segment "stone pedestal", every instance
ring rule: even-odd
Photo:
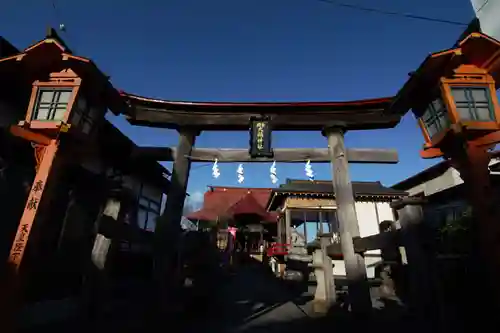
[[[326,314],[331,306],[335,300],[335,290],[333,278],[329,278],[330,274],[325,270],[329,268],[332,272],[332,267],[331,260],[325,261],[325,256],[322,251],[318,249],[313,254],[313,263],[312,265],[316,279],[317,284],[316,291],[314,296],[313,305],[314,312],[320,314]]]

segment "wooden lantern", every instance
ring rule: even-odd
[[[412,72],[410,78],[395,97],[388,113],[401,115],[412,109],[419,123],[425,142],[421,156],[425,158],[433,158],[442,156],[454,146],[464,143],[474,146],[488,148],[500,142],[500,109],[496,92],[500,85],[500,41],[478,32],[473,32],[456,44],[453,48],[430,54],[422,63],[416,71]]]
[[[438,87],[428,104],[414,109],[425,139],[425,148],[438,147],[449,134],[463,133],[467,140],[472,140],[500,129],[500,111],[493,77],[485,70],[472,65],[464,64],[455,69],[450,77],[441,77],[438,83]]]
[[[482,273],[481,279],[485,284],[485,290],[492,294],[493,303],[486,305],[490,308],[499,308],[500,290],[498,283],[500,276],[500,233],[498,197],[492,184],[489,166],[491,159],[489,149],[500,142],[500,110],[496,92],[500,85],[500,41],[478,32],[473,32],[450,49],[430,54],[410,77],[395,97],[388,113],[402,116],[411,109],[417,117],[424,136],[425,144],[421,156],[425,158],[445,157],[459,173],[463,181],[463,194],[467,196],[473,210],[474,226],[471,231],[475,244],[478,262],[478,272]]]
[[[32,93],[25,120],[19,123],[20,126],[34,130],[41,130],[45,132],[53,131],[57,132],[61,131],[66,132],[71,128],[71,132],[75,133],[88,135],[92,132],[95,122],[103,116],[103,108],[99,107],[99,99],[85,92],[86,90],[82,88],[82,79],[77,76],[70,68],[61,72],[50,74],[50,81],[35,81],[33,84]]]

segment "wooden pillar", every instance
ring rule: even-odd
[[[9,256],[9,265],[17,272],[21,265],[24,255],[25,250],[38,210],[42,197],[45,192],[47,181],[50,175],[59,144],[57,140],[51,140],[48,146],[39,146],[34,149],[39,149],[41,160],[37,167],[37,172],[31,188],[21,220]]]
[[[304,231],[304,238],[306,242],[306,246],[308,242],[307,224],[307,219],[305,218],[303,219]]]
[[[35,144],[35,154],[37,159],[37,163],[36,167],[37,171],[28,196],[24,210],[12,245],[7,264],[7,268],[6,285],[2,286],[3,291],[0,303],[0,309],[4,315],[1,324],[6,332],[14,331],[16,326],[15,319],[23,301],[23,286],[24,274],[20,273],[22,266],[26,247],[33,229],[35,220],[43,198],[45,203],[50,195],[47,191],[47,182],[52,172],[53,166],[60,143],[56,140],[50,140],[48,145]]]
[[[486,147],[478,147],[469,143],[461,144],[458,139],[454,146],[441,148],[446,157],[450,159],[452,166],[458,170],[464,182],[464,191],[468,196],[468,201],[472,207],[474,222],[471,227],[474,240],[474,248],[477,261],[477,272],[479,277],[477,283],[482,285],[481,302],[486,307],[500,311],[500,287],[498,283],[500,276],[500,210],[498,202],[499,198],[492,185],[489,167],[491,156]],[[498,316],[491,316],[496,320]]]
[[[435,323],[439,323],[438,302],[436,284],[434,280],[434,269],[428,253],[424,250],[424,239],[425,235],[422,230],[423,216],[423,211],[421,206],[422,200],[419,198],[407,198],[407,199],[391,203],[391,206],[397,210],[399,219],[401,238],[401,243],[404,247],[408,262],[408,294],[410,301],[410,307],[413,313],[420,317],[422,322],[431,320]]]
[[[360,315],[369,313],[372,307],[369,286],[367,281],[366,268],[363,256],[354,251],[353,237],[359,237],[359,229],[355,207],[355,201],[348,168],[348,163],[344,141],[344,132],[342,128],[327,128],[324,133],[328,140],[328,146],[332,165],[333,181],[333,185],[337,206],[337,213],[339,224],[342,252],[346,269],[346,273],[348,282],[349,298],[351,308],[353,312]]]
[[[283,243],[282,240],[282,220],[283,220],[281,216],[280,216],[277,221],[277,243]]]
[[[162,303],[170,296],[167,290],[169,285],[175,284],[177,278],[172,272],[176,265],[175,261],[177,258],[177,243],[180,230],[180,222],[182,217],[191,163],[190,155],[199,131],[181,128],[179,131],[179,140],[172,172],[170,189],[167,195],[167,201],[162,216],[158,219],[155,231],[155,277],[161,289],[159,295],[163,298]]]
[[[323,222],[322,217],[323,219],[322,213],[323,212],[319,211],[317,217],[318,215],[319,225],[319,233],[322,234],[324,233]]]
[[[287,244],[291,244],[291,210],[288,208],[286,208],[285,211],[285,235],[286,235],[285,239],[285,243]]]

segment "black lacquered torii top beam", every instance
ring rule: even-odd
[[[342,102],[268,102],[246,103],[218,102],[198,102],[172,101],[149,98],[121,92],[129,107],[123,112],[130,123],[134,125],[177,129],[181,128],[196,128],[200,130],[248,130],[249,120],[254,117],[258,118],[265,117],[269,119],[272,130],[321,130],[329,126],[341,123],[345,130],[361,130],[391,128],[399,123],[401,117],[394,115],[386,115],[385,110],[392,104],[392,98],[381,98]]]

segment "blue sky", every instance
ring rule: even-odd
[[[337,101],[389,96],[394,95],[406,80],[408,72],[415,69],[428,53],[451,47],[462,31],[462,27],[342,8],[316,0],[232,0],[94,1],[55,1],[56,11],[49,0],[21,0],[2,3],[0,14],[0,34],[20,48],[42,38],[48,25],[57,26],[63,22],[68,30],[63,36],[75,53],[92,58],[105,73],[111,76],[113,84],[120,89],[137,94],[173,100],[210,101]],[[352,180],[379,180],[387,185],[391,185],[438,161],[420,159],[418,152],[423,140],[412,116],[406,116],[396,129],[347,133],[346,146],[361,148],[398,148],[401,163],[394,165],[351,165]],[[474,14],[469,0],[427,0],[411,1],[389,0],[344,0],[348,3],[469,23]],[[190,193],[203,193],[207,185],[237,186],[236,165],[226,164],[220,166],[222,175],[218,180],[211,179],[211,168],[207,163],[193,164],[189,186]],[[178,135],[173,131],[129,126],[121,117],[111,117],[112,121],[139,145],[174,146]],[[245,132],[206,132],[197,139],[197,147],[247,147],[249,135]],[[326,140],[318,133],[301,133],[279,132],[273,134],[273,147],[326,147]],[[244,186],[253,187],[271,187],[268,164],[246,164]],[[306,178],[303,164],[277,164],[279,178]],[[331,179],[330,165],[317,163],[314,167],[317,179]]]

